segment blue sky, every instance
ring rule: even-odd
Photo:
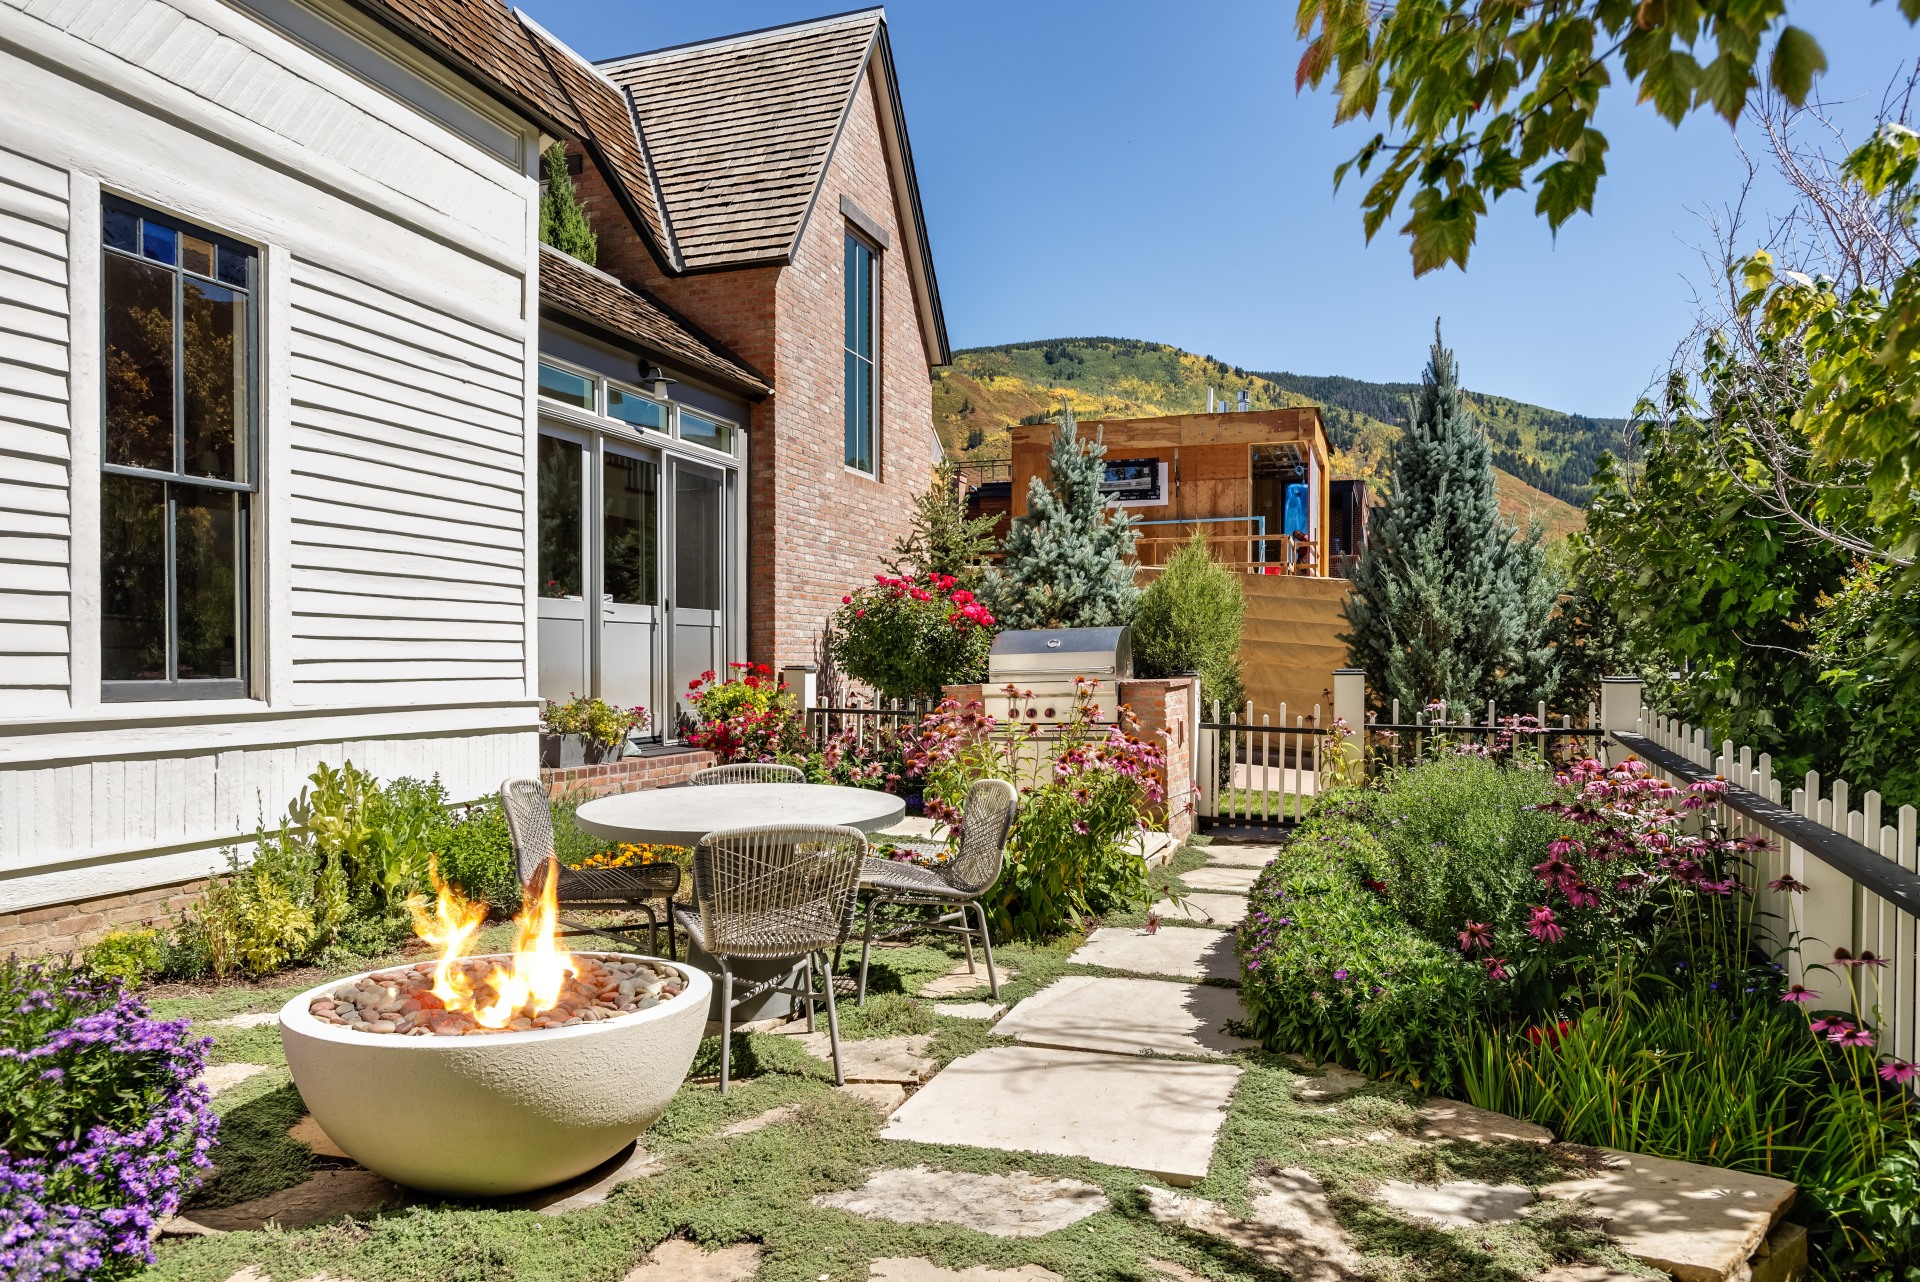
[[[1413,279],[1404,242],[1385,228],[1370,246],[1363,240],[1356,184],[1334,194],[1331,170],[1363,141],[1363,124],[1333,129],[1330,96],[1292,90],[1298,51],[1290,0],[1082,0],[897,0],[887,10],[950,333],[955,347],[1100,333],[1167,342],[1247,367],[1398,381],[1417,377],[1437,315],[1472,387],[1591,415],[1624,415],[1688,329],[1706,230],[1694,211],[1733,199],[1743,172],[1733,131],[1717,119],[1697,118],[1676,131],[1620,93],[1601,122],[1613,145],[1594,211],[1551,235],[1524,193],[1505,198],[1485,221],[1469,267]],[[601,58],[853,8],[833,0],[518,0],[536,19],[589,58]],[[1797,0],[1790,13],[1824,43],[1832,67],[1820,89],[1865,121],[1887,86],[1920,51],[1920,36],[1887,1]]]

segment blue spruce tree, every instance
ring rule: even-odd
[[[1352,591],[1344,603],[1349,665],[1367,671],[1370,693],[1382,709],[1396,698],[1407,716],[1436,698],[1448,702],[1450,718],[1483,711],[1488,699],[1517,712],[1551,696],[1558,672],[1545,634],[1555,595],[1536,530],[1523,537],[1498,511],[1489,443],[1463,402],[1454,354],[1443,345],[1438,324],[1420,391],[1412,400],[1410,423],[1394,454],[1391,493],[1371,523],[1368,546],[1354,572]]]
[[[1028,512],[1013,521],[1003,544],[1004,560],[983,584],[982,595],[1003,629],[1118,626],[1130,622],[1138,600],[1133,555],[1137,533],[1126,511],[1108,505],[1099,488],[1104,476],[1105,443],[1097,439],[1080,439],[1072,410],[1063,410],[1052,444],[1049,484],[1034,476],[1028,492]]]

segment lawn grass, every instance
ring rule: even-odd
[[[276,1282],[317,1277],[372,1282],[617,1282],[661,1240],[678,1235],[712,1246],[752,1240],[767,1250],[760,1282],[840,1282],[866,1278],[868,1261],[887,1256],[925,1256],[947,1267],[1042,1265],[1072,1282],[1153,1282],[1163,1276],[1148,1261],[1166,1261],[1213,1280],[1283,1278],[1225,1242],[1153,1221],[1140,1190],[1152,1177],[1080,1159],[881,1141],[879,1113],[831,1087],[831,1068],[788,1037],[738,1032],[733,1054],[734,1086],[724,1098],[711,1083],[691,1080],[641,1141],[662,1169],[622,1187],[606,1204],[557,1216],[433,1202],[303,1230],[162,1241],[155,1282],[223,1282],[248,1264]],[[1613,1251],[1571,1208],[1549,1207],[1515,1224],[1452,1231],[1414,1226],[1374,1206],[1364,1195],[1378,1181],[1468,1179],[1544,1184],[1562,1176],[1561,1159],[1526,1145],[1419,1145],[1403,1138],[1328,1146],[1410,1127],[1419,1097],[1403,1086],[1379,1082],[1329,1103],[1304,1103],[1293,1094],[1302,1072],[1284,1059],[1256,1051],[1234,1057],[1243,1071],[1206,1179],[1190,1192],[1244,1213],[1249,1178],[1296,1166],[1321,1178],[1339,1217],[1382,1282],[1520,1282],[1561,1261],[1594,1262],[1622,1272],[1645,1272]],[[949,1225],[898,1225],[812,1205],[814,1195],[858,1186],[876,1169],[920,1164],[939,1170],[1072,1177],[1102,1187],[1112,1209],[1040,1238],[1004,1239]],[[215,1058],[267,1064],[269,1070],[221,1095],[220,1172],[199,1199],[228,1204],[296,1183],[313,1170],[314,1157],[285,1134],[303,1111],[279,1053],[277,1030],[213,1028]],[[842,1032],[849,1040],[931,1032],[930,1056],[942,1065],[1000,1040],[989,1021],[954,1018],[908,996],[963,955],[957,939],[927,935],[874,953],[867,1005],[841,1004]],[[1002,984],[1001,1001],[1020,1001],[1066,974],[1118,974],[1069,962],[1083,935],[1075,932],[1044,944],[1003,943],[995,958],[1018,976]],[[170,993],[154,1003],[172,1016],[206,1020],[278,1006],[303,984]],[[1178,875],[1206,862],[1191,846],[1153,874],[1156,894],[1180,890]],[[724,1128],[786,1104],[795,1115],[751,1134],[725,1138]],[[718,1039],[704,1042],[692,1075],[717,1070]],[[854,952],[842,971],[858,971]]]

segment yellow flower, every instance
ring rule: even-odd
[[[652,845],[631,843],[622,843],[612,851],[599,851],[590,856],[579,866],[584,869],[614,869],[657,862],[661,857],[659,849]]]

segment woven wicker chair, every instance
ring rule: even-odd
[[[615,869],[575,869],[558,866],[557,900],[560,908],[645,914],[647,953],[657,955],[659,918],[651,901],[660,900],[667,915],[667,955],[676,957],[671,915],[674,895],[681,884],[681,869],[676,863],[662,862]],[[532,894],[556,850],[546,789],[536,778],[519,778],[504,782],[499,793],[516,855],[520,883]],[[619,925],[593,925],[562,916],[565,936],[598,935],[613,939],[634,950],[639,951],[639,921]]]
[[[805,772],[797,766],[768,763],[741,763],[706,768],[695,773],[689,781],[694,785],[711,785],[753,783],[805,783]]]
[[[804,999],[808,1033],[813,1031],[816,965],[823,979],[836,1083],[843,1083],[834,987],[827,954],[846,940],[856,913],[858,879],[867,848],[864,835],[856,828],[825,825],[769,825],[717,831],[705,837],[694,852],[695,909],[678,908],[675,913],[691,942],[717,961],[721,974],[721,1094],[728,1092],[733,1008],[770,992],[781,992]],[[788,987],[783,975],[763,980],[736,996],[732,959],[774,960],[805,959],[804,986]]]
[[[873,940],[928,929],[964,937],[969,973],[974,971],[973,941],[977,937],[982,944],[992,997],[999,996],[986,916],[980,900],[998,880],[1019,797],[1010,782],[990,778],[973,784],[966,797],[957,841],[951,848],[902,845],[928,853],[950,853],[945,862],[929,865],[876,858],[866,859],[861,878],[861,888],[870,891],[862,948],[857,1004],[865,1004],[869,957]],[[883,903],[951,909],[929,922],[919,921],[875,932],[875,913]],[[969,922],[969,914],[978,920],[977,928]]]

